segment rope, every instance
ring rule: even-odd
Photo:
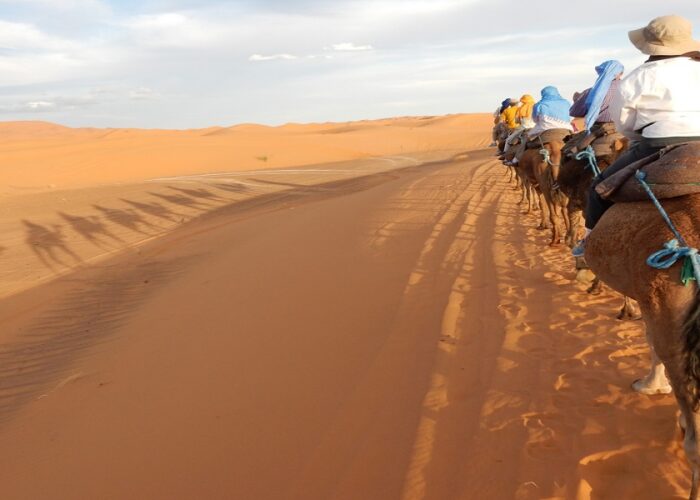
[[[575,160],[587,160],[590,167],[595,177],[598,177],[601,173],[593,147],[589,145],[586,148],[575,155]]]
[[[543,157],[543,161],[545,161],[548,165],[553,166],[554,166],[551,161],[551,156],[549,150],[546,148],[541,136],[538,136],[538,139],[541,145],[541,148],[539,152]]]
[[[700,283],[700,258],[698,255],[698,249],[689,246],[674,224],[646,181],[646,173],[638,169],[635,176],[651,200],[676,238],[670,241],[665,244],[663,249],[651,255],[647,260],[647,264],[651,267],[657,269],[668,269],[682,258],[685,259],[682,279],[685,284],[690,280],[694,278],[696,282]],[[692,267],[692,276],[688,273],[689,267]]]

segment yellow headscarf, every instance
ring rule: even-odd
[[[535,102],[534,98],[530,95],[525,94],[521,97],[520,101],[522,104],[518,110],[518,118],[523,119],[528,119],[532,118],[533,109]]]

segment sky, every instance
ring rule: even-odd
[[[655,16],[679,14],[693,21],[700,39],[700,0],[588,0],[584,2],[537,0],[199,0],[0,0],[0,121],[43,120],[73,126],[183,129],[250,123],[325,122],[400,116],[492,111],[503,98],[529,93],[537,96],[544,85],[556,85],[566,97],[593,84],[596,65],[608,59],[620,59],[630,70],[645,60],[628,41],[627,31],[644,26]]]

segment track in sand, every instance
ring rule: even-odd
[[[588,297],[576,283],[565,251],[545,248],[546,235],[533,230],[535,220],[521,215],[517,197],[489,151],[475,151],[451,161],[402,168],[356,178],[287,190],[216,209],[137,249],[0,301],[0,479],[5,499],[390,499],[681,498],[687,487],[687,470],[675,432],[675,404],[671,397],[646,398],[632,393],[627,384],[645,371],[646,355],[640,324],[614,322],[615,296]]]

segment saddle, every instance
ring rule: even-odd
[[[618,133],[614,123],[597,123],[591,128],[590,135],[587,131],[583,131],[570,136],[566,141],[565,145],[562,151],[563,156],[569,158],[574,158],[578,153],[591,146],[595,153],[596,157],[603,157],[612,154],[615,150],[615,141],[625,138],[622,134]]]
[[[566,137],[567,137],[572,133],[567,129],[551,129],[545,131],[533,140],[527,142],[526,149],[531,149],[540,148],[544,145],[557,141],[560,142],[564,142]]]
[[[700,141],[695,141],[669,146],[650,156],[632,164],[617,172],[598,184],[595,189],[601,197],[616,202],[649,201],[649,197],[635,177],[636,171],[641,170],[646,173],[646,181],[658,199],[666,199],[700,193]]]

